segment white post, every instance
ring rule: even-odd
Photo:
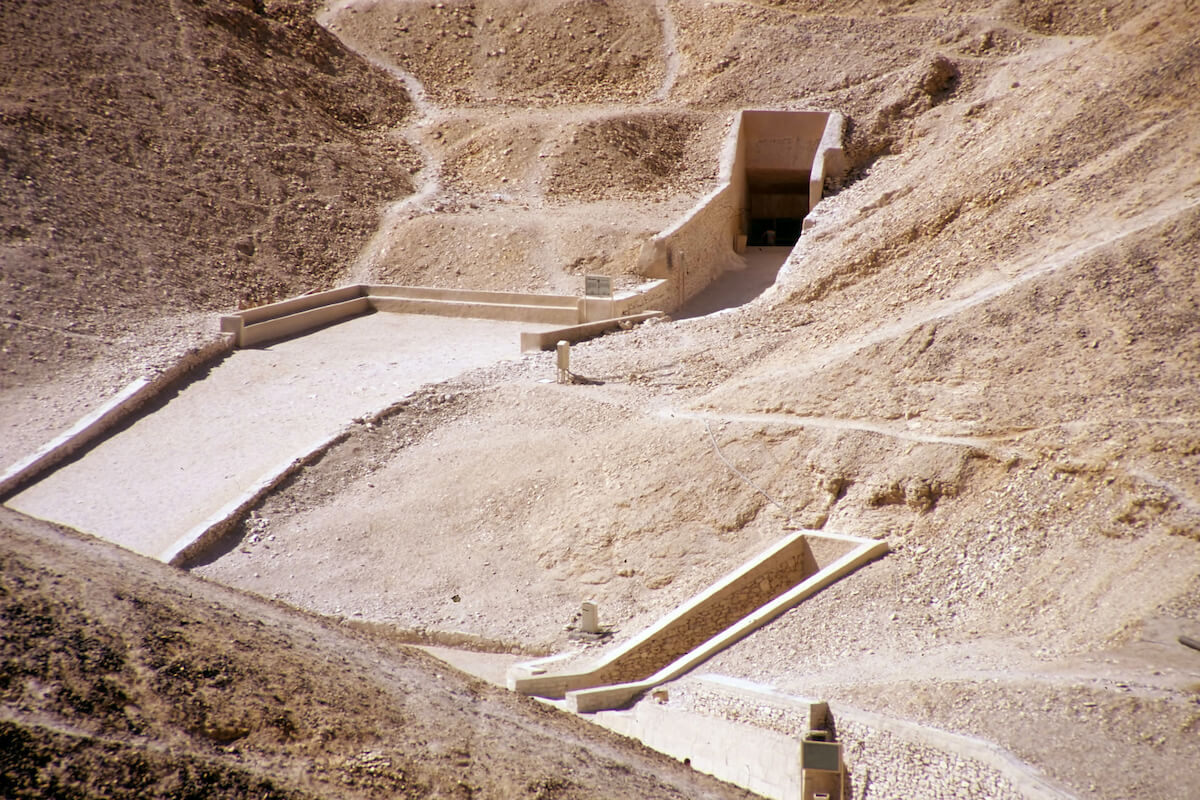
[[[560,340],[557,344],[556,348],[557,362],[557,383],[570,383],[570,373],[569,369],[570,353],[570,345],[568,341],[564,340]]]
[[[590,600],[582,602],[581,611],[581,615],[580,630],[585,633],[600,633],[598,614],[598,607],[595,602]]]

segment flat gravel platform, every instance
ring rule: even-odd
[[[448,380],[464,372],[519,355],[519,331],[552,327],[509,322],[376,312],[266,347],[237,350],[205,375],[46,478],[10,499],[7,506],[32,516],[70,526],[155,558],[165,558],[179,539],[239,497],[250,487],[305,455],[358,417],[378,412],[424,385]]]

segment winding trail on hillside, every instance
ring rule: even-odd
[[[986,436],[944,435],[923,432],[912,428],[868,420],[826,416],[802,416],[783,413],[741,413],[661,408],[655,414],[661,419],[696,420],[705,424],[717,455],[723,461],[749,485],[778,507],[783,508],[766,490],[728,461],[722,453],[709,426],[714,422],[759,426],[779,426],[822,431],[866,433],[919,444],[942,445],[965,448],[1003,462],[1019,458],[1035,463],[1041,456],[1034,445],[1020,446],[1014,441],[1025,433],[1011,433]],[[1186,490],[1147,470],[1113,463],[1105,465],[1104,471],[1117,473],[1162,491],[1175,500],[1183,512],[1200,518],[1200,502]]]
[[[711,411],[696,411],[677,409],[665,409],[658,412],[659,417],[682,419],[691,419],[710,422],[727,422],[760,425],[774,425],[840,431],[853,431],[866,432],[900,440],[926,444],[938,444],[969,448],[1004,456],[1003,452],[998,452],[995,441],[987,438],[964,436],[948,436],[922,432],[915,429],[858,419],[824,416],[820,417],[792,415],[784,413],[738,413]]]
[[[340,0],[328,4],[315,15],[316,21],[325,31],[372,65],[384,71],[402,83],[414,109],[407,123],[392,133],[412,148],[421,160],[421,167],[413,176],[417,184],[414,193],[391,204],[384,210],[377,228],[359,254],[352,268],[349,283],[361,283],[368,282],[371,271],[388,246],[387,234],[402,215],[411,211],[428,211],[433,209],[436,198],[442,193],[441,164],[425,142],[425,131],[437,121],[441,110],[430,101],[423,84],[417,77],[393,63],[377,57],[372,53],[353,49],[339,37],[332,25],[332,20],[340,10],[352,4],[354,0]]]
[[[1117,226],[1115,231],[1103,229],[1055,251],[1045,259],[1039,255],[1030,256],[1008,277],[988,282],[963,296],[947,298],[916,308],[893,321],[840,339],[835,345],[811,350],[793,365],[797,372],[815,372],[853,355],[869,347],[901,338],[923,325],[957,315],[1076,263],[1080,259],[1200,206],[1200,200],[1181,198],[1178,202],[1168,203],[1142,213]]]
[[[661,112],[668,105],[680,74],[681,60],[677,40],[679,34],[670,0],[652,0],[647,24],[653,26],[663,74],[655,84],[648,74],[634,96],[529,108],[509,99],[491,110],[447,99],[435,102],[421,80],[368,38],[360,37],[344,17],[374,9],[360,0],[327,0],[316,14],[318,24],[346,48],[401,83],[412,100],[413,115],[393,133],[415,151],[421,161],[414,193],[389,205],[380,215],[379,222],[347,272],[350,281],[364,283],[380,280],[384,272],[409,263],[396,254],[408,244],[400,239],[409,229],[407,219],[445,212],[447,216],[489,218],[497,214],[526,215],[518,223],[510,218],[507,223],[528,233],[547,248],[536,277],[522,288],[563,294],[579,282],[579,275],[564,266],[580,260],[576,240],[563,245],[564,231],[574,230],[588,210],[579,211],[580,203],[548,196],[550,174],[564,128],[581,126],[618,117]],[[543,134],[525,179],[475,193],[459,185],[448,166],[454,154],[445,152],[452,134],[438,143],[428,139],[437,128],[471,122],[492,123],[500,117],[507,123],[523,122]],[[641,200],[652,212],[630,199],[629,225],[638,229],[638,215],[659,213],[662,197]],[[686,209],[680,208],[645,226],[648,231],[666,228]],[[696,200],[712,187],[706,186],[695,194]],[[642,276],[630,271],[630,279],[639,282]]]
[[[677,29],[673,13],[670,7],[671,0],[655,0],[655,8],[660,20],[662,32],[664,60],[664,74],[662,82],[651,98],[653,102],[664,102],[668,100],[677,80],[680,68],[680,59],[677,44]]]

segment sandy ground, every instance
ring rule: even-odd
[[[426,645],[417,647],[463,672],[474,676],[502,688],[506,686],[507,671],[509,667],[526,659],[522,656],[473,651],[465,649]]]
[[[276,474],[352,423],[385,409],[426,384],[443,381],[472,368],[519,355],[519,331],[545,328],[528,324],[376,313],[343,322],[306,335],[259,348],[240,349],[102,443],[9,500],[6,505],[33,516],[62,523],[153,557],[162,557],[179,541],[231,504],[235,507],[247,488]]]
[[[740,99],[750,78],[731,54],[768,71],[805,55],[726,35],[725,17],[795,26],[818,39],[841,25],[889,25],[888,46],[827,77],[822,101],[852,111],[864,86],[878,85],[888,104],[858,115],[849,145],[884,154],[856,184],[827,198],[772,291],[742,310],[641,329],[576,347],[574,369],[591,382],[570,388],[538,384],[552,369],[544,357],[452,385],[464,407],[409,435],[353,444],[381,465],[325,494],[340,458],[264,506],[242,541],[201,573],[320,611],[379,621],[403,630],[459,630],[495,643],[523,642],[562,651],[580,599],[594,597],[623,640],[775,537],[785,521],[889,539],[894,553],[732,649],[710,668],[915,719],[1002,743],[1085,797],[1187,796],[1195,747],[1191,656],[1172,639],[1197,625],[1195,464],[1189,453],[1193,356],[1177,346],[1194,317],[1194,171],[1153,149],[1169,127],[1183,137],[1187,122],[1162,109],[1161,125],[1117,132],[1092,99],[1105,57],[1143,76],[1121,33],[1107,40],[1027,34],[987,16],[942,20],[921,10],[879,24],[871,16],[817,21],[762,7],[728,3],[706,16],[687,4],[671,4],[687,45],[673,93],[701,105],[709,95]],[[883,64],[922,39],[951,43],[963,81],[955,97],[923,95],[929,61]],[[1122,747],[1147,753],[1166,782],[1132,769],[1122,782],[1106,778]],[[1028,719],[1056,748],[1033,750],[1012,719]],[[1083,144],[1079,125],[1108,126],[1112,149]],[[1119,176],[1135,166],[1160,177],[1126,194]],[[385,566],[411,563],[426,567],[403,581]],[[1115,722],[1133,713],[1145,727],[1137,733]],[[269,531],[276,536],[269,551],[250,540]],[[1149,315],[1139,305],[1152,296],[1163,312]],[[419,472],[432,476],[418,488],[404,479]],[[1065,713],[1078,699],[1094,714]]]

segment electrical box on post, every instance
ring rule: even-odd
[[[826,741],[826,731],[810,731],[800,744],[801,800],[842,800],[844,781],[844,766],[842,760],[842,747],[840,743]]]

